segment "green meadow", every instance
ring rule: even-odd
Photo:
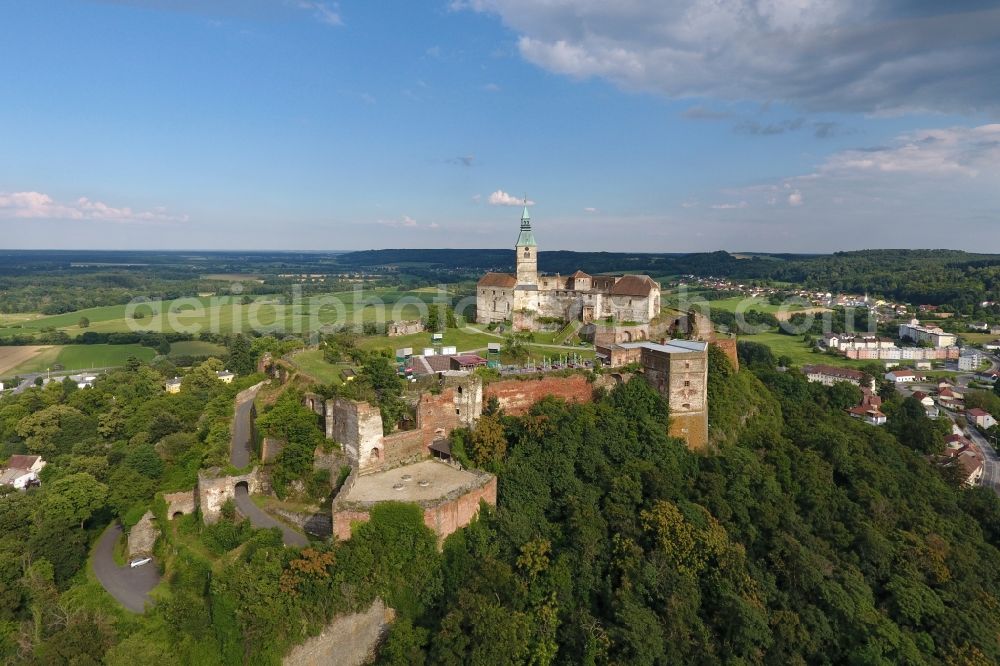
[[[95,368],[123,366],[130,355],[147,362],[152,360],[156,352],[151,348],[138,345],[114,345],[98,344],[96,345],[77,345],[55,346],[44,350],[28,361],[5,374],[13,375],[47,371],[60,364],[64,370],[83,370]]]

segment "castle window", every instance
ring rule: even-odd
[[[691,385],[691,382],[687,380],[684,381],[684,386],[687,387]]]
[[[690,409],[691,406],[690,403],[683,403],[682,406],[683,409]]]

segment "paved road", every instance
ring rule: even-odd
[[[309,544],[307,537],[267,514],[252,501],[245,486],[239,485],[235,490],[235,503],[241,514],[248,518],[255,528],[267,528],[278,527],[282,532],[285,545],[297,547],[303,547]],[[236,403],[232,429],[231,452],[231,464],[238,468],[245,468],[250,462],[253,409],[253,394],[246,400]]]
[[[307,546],[309,542],[306,536],[272,517],[259,508],[251,499],[245,486],[240,485],[235,489],[235,503],[240,513],[248,518],[253,526],[257,528],[268,528],[277,527],[282,531],[283,541],[286,546],[301,547]]]
[[[122,533],[121,526],[115,523],[107,528],[99,539],[94,552],[93,563],[93,570],[99,582],[116,600],[129,610],[136,613],[143,613],[147,604],[153,603],[148,593],[159,583],[160,577],[155,560],[134,569],[128,566],[120,567],[115,563],[113,555],[114,547]]]
[[[250,463],[253,401],[252,397],[236,405],[232,431],[231,464],[236,467],[242,469]]]
[[[975,427],[969,426],[967,429],[968,434],[982,453],[984,458],[984,469],[981,481],[981,485],[991,488],[1000,495],[1000,459],[992,445]]]

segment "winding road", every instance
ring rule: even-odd
[[[235,503],[240,513],[246,517],[255,528],[271,528],[276,527],[281,530],[284,545],[304,548],[309,542],[306,536],[267,514],[253,502],[245,485],[241,484],[235,488]],[[251,457],[251,449],[254,391],[249,397],[236,403],[232,431],[230,463],[234,466],[242,469],[249,464]]]
[[[121,525],[113,523],[100,536],[95,548],[92,563],[94,574],[105,590],[127,609],[136,613],[144,613],[147,604],[154,603],[148,593],[159,583],[161,578],[155,561],[133,568],[127,565],[120,567],[114,562],[114,548],[122,533]]]

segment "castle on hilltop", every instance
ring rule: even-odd
[[[611,318],[616,321],[647,324],[660,313],[660,285],[647,275],[591,276],[579,270],[570,276],[540,275],[537,268],[537,247],[527,206],[522,211],[520,231],[516,245],[516,274],[488,272],[477,282],[477,322],[486,324],[511,320],[514,330],[535,330],[537,317],[587,323]]]

